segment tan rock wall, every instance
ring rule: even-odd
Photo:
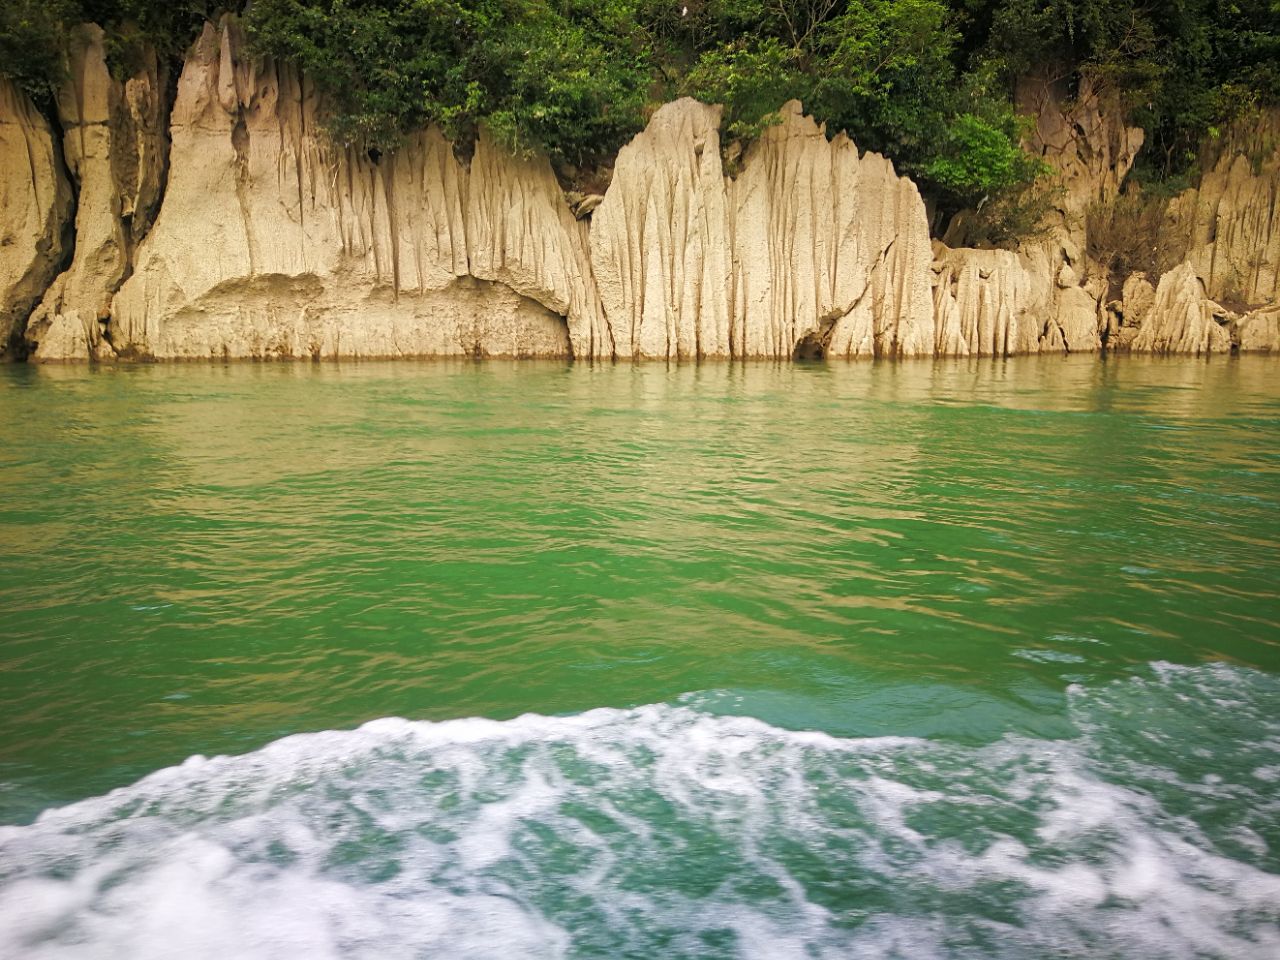
[[[1235,304],[1256,306],[1275,302],[1280,294],[1280,110],[1274,110],[1246,119],[1226,137],[1217,160],[1210,165],[1197,188],[1186,191],[1170,203],[1169,218],[1173,233],[1185,239],[1187,260],[1192,263],[1211,297]]]
[[[730,325],[733,315],[733,252],[728,193],[721,165],[718,109],[686,99],[660,107],[642,133],[620,151],[606,196],[592,214],[590,233],[592,266],[606,316],[614,333],[616,356],[684,359],[731,355]]]
[[[70,76],[57,97],[65,161],[78,190],[74,257],[67,270],[54,280],[29,320],[26,336],[35,346],[35,359],[84,359],[112,354],[110,343],[104,339],[113,296],[130,269],[133,246],[147,228],[160,193],[165,145],[162,81],[155,58],[126,84],[112,78],[106,65],[103,30],[87,24],[74,30],[69,43]]]
[[[1201,355],[1230,352],[1232,346],[1228,315],[1224,309],[1208,298],[1203,284],[1192,265],[1185,262],[1162,276],[1155,292],[1154,301],[1145,314],[1130,347],[1133,351],[1159,353],[1183,353]]]
[[[72,210],[72,193],[61,166],[54,131],[25,94],[0,77],[0,360],[23,352],[20,340],[29,314],[56,273],[63,258],[64,230]]]
[[[436,129],[422,131],[385,157],[332,145],[320,129],[321,104],[311,84],[290,67],[250,59],[233,17],[206,28],[187,57],[170,115],[157,62],[120,83],[106,69],[101,30],[84,26],[70,40],[71,78],[58,100],[62,152],[79,193],[73,259],[55,279],[71,197],[48,123],[6,84],[0,83],[0,225],[0,334],[24,330],[37,359],[464,355],[655,359],[962,356],[1097,350],[1102,345],[1157,352],[1280,348],[1278,327],[1265,305],[1275,298],[1280,223],[1276,222],[1277,141],[1234,145],[1176,209],[1194,233],[1188,265],[1104,308],[1105,279],[1085,254],[1087,207],[1115,196],[1143,137],[1108,113],[1088,88],[1069,103],[1055,82],[1025,82],[1018,99],[1038,114],[1030,146],[1055,167],[1062,190],[1045,238],[1014,252],[930,246],[923,204],[915,184],[841,134],[832,139],[792,101],[729,174],[722,166],[719,109],[688,100],[666,104],[619,156],[606,194],[573,206],[544,158],[509,156],[482,133],[466,163]],[[1239,317],[1217,305],[1229,274],[1261,309]]]
[[[929,281],[930,253],[924,206],[915,187],[875,153],[861,156],[847,136],[831,140],[794,100],[748,150],[737,178],[725,178],[720,156],[719,109],[685,99],[662,106],[643,133],[621,151],[608,192],[594,214],[591,232],[592,263],[607,317],[617,336],[617,356],[679,359],[701,357],[790,358],[803,340],[815,341],[826,356],[918,356],[932,353],[933,323]]]
[[[750,151],[736,181],[721,170],[718,110],[689,100],[668,104],[620,155],[610,188],[589,222],[576,220],[545,159],[510,157],[481,136],[469,165],[461,164],[438,131],[424,131],[393,154],[377,159],[329,146],[318,130],[316,94],[291,69],[244,60],[236,25],[207,29],[187,59],[171,121],[172,156],[165,204],[112,305],[109,341],[125,356],[378,356],[487,353],[598,358],[790,357],[805,335],[821,335],[837,355],[927,356],[934,343],[927,230],[918,191],[879,156],[861,156],[846,137],[832,141],[794,104]],[[563,317],[564,336],[550,334],[546,313]]]
[[[1252,311],[1239,319],[1236,324],[1235,339],[1240,350],[1248,352],[1280,352],[1280,304]]]
[[[1122,300],[1111,306],[1123,323],[1112,334],[1119,348],[1196,353],[1218,352],[1230,348],[1246,351],[1280,351],[1280,326],[1275,320],[1280,291],[1280,109],[1248,116],[1232,127],[1202,158],[1206,168],[1199,184],[1170,201],[1166,213],[1165,236],[1186,255],[1184,262],[1161,278],[1156,308],[1147,311],[1130,293],[1131,284],[1147,281],[1138,274],[1128,280]],[[1216,317],[1211,327],[1205,316]]]
[[[1044,288],[1023,256],[1008,250],[951,249],[939,243],[935,245],[933,300],[936,326],[935,354],[939,356],[1006,356],[1014,354],[1039,352],[1046,307]]]
[[[860,154],[844,134],[829,141],[824,132],[793,100],[782,109],[781,123],[771,127],[746,152],[743,170],[730,189],[734,236],[734,338],[742,356],[789,357],[805,334],[825,331],[828,356],[926,356],[932,353],[934,339],[930,280],[931,254],[924,205],[913,182],[897,176],[889,162],[875,153]]]
[[[574,350],[612,352],[586,255],[585,228],[568,212],[549,167],[501,155],[482,137],[468,170],[437,130],[423,131],[393,154],[377,157],[331,146],[319,130],[316,94],[292,68],[250,60],[234,20],[207,27],[193,48],[181,77],[170,127],[172,150],[164,207],[137,255],[135,270],[113,301],[112,342],[121,352],[152,356],[375,356],[456,355],[567,356]]]
[[[1127,126],[1119,112],[1085,79],[1072,97],[1060,78],[1026,77],[1019,82],[1015,97],[1020,110],[1034,118],[1035,126],[1025,147],[1042,158],[1054,171],[1045,187],[1056,191],[1054,208],[1046,220],[1047,237],[1023,248],[1046,304],[1046,323],[1040,340],[1041,349],[1089,352],[1101,349],[1106,316],[1100,305],[1107,284],[1101,268],[1088,259],[1087,214],[1091,206],[1115,199],[1145,139],[1141,128]]]

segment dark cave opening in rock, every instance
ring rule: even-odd
[[[825,359],[827,346],[824,332],[815,330],[807,333],[798,340],[793,350],[792,359],[796,361],[821,361]]]

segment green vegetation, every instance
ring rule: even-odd
[[[512,150],[546,149],[555,159],[577,163],[615,150],[643,124],[653,62],[638,30],[632,3],[585,0],[551,3],[537,0],[257,0],[245,19],[257,50],[299,64],[331,98],[330,132],[341,141],[383,149],[393,146],[403,133],[436,122],[452,137],[469,137],[481,121]]]
[[[589,166],[610,156],[643,125],[654,105],[682,94],[724,104],[727,133],[748,140],[769,126],[780,104],[795,97],[831,131],[847,130],[861,147],[886,153],[945,212],[976,206],[1008,220],[988,231],[993,237],[1016,229],[1030,208],[1018,199],[1044,168],[1017,146],[1025,130],[1012,99],[1015,78],[1031,73],[1089,82],[1119,102],[1149,132],[1141,178],[1161,182],[1187,175],[1202,140],[1249,107],[1280,100],[1280,0],[641,0],[254,0],[252,4],[189,0],[9,0],[0,7],[0,71],[45,100],[66,70],[60,50],[67,24],[91,19],[108,28],[113,64],[125,70],[145,43],[176,57],[205,19],[228,6],[242,14],[255,51],[298,64],[327,96],[329,132],[337,141],[379,150],[392,149],[406,132],[436,122],[455,138],[468,139],[481,123],[513,151],[544,150],[561,165]]]
[[[943,204],[956,208],[977,203],[983,196],[1027,184],[1041,172],[1041,164],[1018,148],[1022,127],[1005,89],[983,69],[964,72],[958,67],[960,36],[952,8],[938,0],[814,0],[792,3],[757,1],[705,5],[698,16],[708,21],[685,51],[694,60],[679,86],[679,91],[725,105],[728,133],[749,137],[758,132],[781,102],[794,97],[831,130],[849,131],[861,148],[884,152]],[[733,8],[735,16],[724,16],[719,7]]]
[[[0,5],[0,75],[10,78],[38,103],[48,103],[66,74],[65,43],[68,30],[77,23],[92,22],[101,25],[106,31],[108,60],[113,70],[124,75],[137,69],[142,51],[149,47],[170,60],[180,57],[204,21],[226,5],[212,0],[1,0]]]
[[[1048,69],[1075,81],[1087,75],[1096,88],[1114,97],[1147,132],[1147,142],[1140,157],[1139,174],[1146,183],[1184,176],[1197,162],[1201,141],[1218,133],[1224,125],[1259,106],[1280,102],[1280,0],[960,0],[956,5],[968,15],[964,44],[972,57],[983,60],[1007,77]]]

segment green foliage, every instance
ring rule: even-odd
[[[800,4],[763,1],[752,4],[752,32],[704,50],[685,78],[682,90],[707,101],[725,104],[728,134],[750,139],[770,123],[770,114],[789,98],[802,99],[808,111],[832,130],[849,130],[861,147],[885,153],[945,205],[954,208],[979,201],[984,195],[1033,182],[1045,170],[1041,162],[1027,156],[1018,145],[1023,126],[1013,111],[1005,89],[993,82],[990,70],[960,76],[955,64],[959,39],[949,7],[938,0],[809,0]]]
[[[129,76],[144,64],[147,49],[154,50],[163,60],[180,58],[207,20],[213,18],[229,4],[225,0],[79,0],[78,20],[97,23],[105,28],[108,65],[118,76]]]
[[[0,5],[0,74],[8,78],[38,102],[48,101],[65,74],[66,68],[63,45],[68,17],[74,13],[73,4],[64,0],[8,0]]]
[[[914,172],[921,172],[956,106],[956,71],[950,58],[957,38],[948,21],[946,5],[935,0],[860,0],[848,3],[842,13],[813,33],[815,83],[809,106],[833,127],[853,131],[860,145],[885,152]]]
[[[995,66],[1008,77],[1050,70],[1076,80],[1086,76],[1101,90],[1113,96],[1147,132],[1147,145],[1140,159],[1147,181],[1186,173],[1196,162],[1199,144],[1213,127],[1220,127],[1255,105],[1280,101],[1280,3],[1275,0],[963,0],[958,5],[968,17],[967,48],[971,56]]]
[[[440,118],[453,127],[473,116],[484,122],[497,141],[517,153],[543,148],[555,159],[579,164],[616,151],[643,123],[651,71],[643,54],[627,49],[610,30],[611,7],[602,3],[592,15],[582,15],[576,22],[539,7],[534,15],[498,30],[494,40],[495,56],[467,80],[472,96],[457,116]],[[476,105],[487,105],[487,112],[476,116]],[[582,3],[583,11],[595,5]]]
[[[633,6],[624,2],[594,4],[581,0],[553,4],[536,0],[386,0],[257,0],[246,20],[256,50],[297,63],[329,97],[329,129],[338,141],[383,149],[394,146],[405,132],[437,122],[453,137],[468,137],[481,122],[508,148],[520,152],[541,148],[560,160],[578,162],[615,149],[642,124],[650,77],[646,51],[633,42]]]
[[[226,8],[242,12],[255,52],[294,63],[310,76],[324,96],[327,129],[338,142],[380,149],[394,148],[407,132],[435,122],[454,138],[469,138],[482,123],[501,144],[516,152],[542,150],[561,163],[583,166],[607,157],[639,129],[656,104],[682,93],[723,104],[728,137],[750,140],[775,121],[777,108],[794,97],[831,131],[846,130],[862,148],[883,152],[916,181],[942,213],[982,206],[987,238],[1028,230],[1044,191],[1031,190],[1046,168],[1019,148],[1026,131],[1011,102],[1015,79],[1031,73],[1089,82],[1121,104],[1148,132],[1138,174],[1144,183],[1179,182],[1191,172],[1204,137],[1258,106],[1280,102],[1280,0],[488,0],[78,0],[5,0],[0,5],[0,72],[45,103],[65,75],[64,42],[69,25],[89,19],[105,26],[112,69],[127,75],[149,49],[177,58],[206,18]]]
[[[729,42],[705,52],[686,76],[681,91],[703,101],[724,105],[724,128],[729,137],[753,139],[775,121],[778,108],[790,98],[804,98],[810,88],[807,77],[800,71],[794,51],[786,47],[777,38],[767,38],[753,42],[748,40]]]
[[[108,64],[119,75],[129,75],[141,66],[145,50],[152,49],[163,57],[179,56],[207,18],[214,15],[221,5],[213,0],[1,0],[0,5],[0,75],[10,79],[39,103],[49,103],[66,74],[66,43],[68,31],[76,24],[93,21],[105,29]]]
[[[1036,159],[1023,152],[1010,150],[1008,132],[971,113],[964,113],[954,119],[945,135],[945,147],[927,161],[923,168],[927,178],[942,188],[968,195],[979,190],[989,193],[1026,182],[1030,173],[1032,180],[1037,170]]]

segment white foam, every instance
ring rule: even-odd
[[[1094,691],[1074,685],[1069,702],[1083,737],[1063,743],[1010,738],[983,749],[904,738],[846,740],[663,704],[558,718],[529,715],[505,722],[471,719],[432,724],[384,718],[357,729],[292,736],[243,757],[194,758],[102,797],[45,813],[31,826],[0,828],[0,956],[4,958],[319,958],[639,956],[830,957],[936,957],[950,954],[1257,958],[1280,956],[1280,878],[1249,860],[1268,856],[1262,825],[1237,821],[1221,838],[1162,802],[1160,791],[1131,786],[1107,772],[1126,758],[1110,717],[1139,703],[1216,710],[1219,698],[1257,705],[1242,671],[1161,666],[1150,677]],[[1239,778],[1264,791],[1279,760],[1274,728],[1264,725]],[[1192,786],[1221,803],[1263,801],[1227,776],[1206,784],[1200,770]],[[1140,770],[1175,800],[1187,794],[1186,770]]]

